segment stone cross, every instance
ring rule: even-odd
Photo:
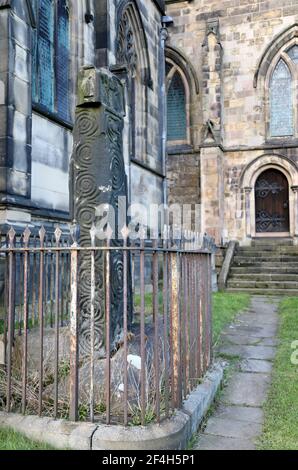
[[[80,247],[91,247],[91,228],[96,226],[97,211],[99,207],[111,207],[116,220],[116,227],[118,220],[118,197],[127,197],[127,184],[123,154],[123,121],[125,112],[124,91],[121,81],[107,70],[88,67],[81,70],[79,76],[79,86],[74,132],[74,145],[70,168],[70,190],[71,214],[73,222],[79,225],[80,231]],[[109,278],[111,306],[110,318],[111,328],[110,336],[111,350],[116,349],[118,343],[122,341],[123,327],[123,253],[112,251],[110,261],[110,274]],[[88,355],[90,351],[91,276],[91,260],[90,251],[80,252],[79,273],[80,341],[80,351]],[[106,353],[105,342],[106,328],[104,271],[104,253],[97,251],[95,255],[95,345],[96,351],[102,358]],[[113,247],[121,246],[122,242],[114,232],[109,243]],[[94,246],[102,246],[105,242],[98,238],[95,231]],[[132,308],[128,300],[129,319],[130,321]],[[130,281],[130,275],[128,275],[129,283],[128,293],[131,300]]]

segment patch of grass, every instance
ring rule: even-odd
[[[2,319],[0,319],[0,334],[3,334],[4,332],[4,320]]]
[[[265,423],[263,433],[259,441],[258,448],[264,450],[298,450],[298,365],[294,365],[290,359],[294,351],[291,346],[294,341],[298,341],[298,297],[290,297],[283,300],[280,305],[280,325],[278,335],[280,342],[274,364],[272,384],[270,390],[269,395],[264,407],[265,417]]]
[[[145,314],[152,314],[153,312],[153,294],[151,293],[145,293]],[[141,307],[141,295],[137,293],[134,297],[134,307],[139,311]],[[160,311],[162,311],[163,305],[163,293],[159,291],[158,298],[158,303]]]
[[[21,434],[16,432],[13,430],[5,428],[0,428],[0,450],[54,450],[51,446],[44,444],[35,442],[25,437]]]
[[[215,293],[213,296],[213,343],[216,345],[220,337],[222,331],[224,327],[231,323],[235,319],[236,315],[249,306],[251,296],[247,294],[237,293],[238,294],[228,293]]]
[[[218,340],[223,328],[234,320],[237,314],[249,306],[251,296],[247,294],[237,294],[227,293],[217,293],[213,294],[213,340],[216,344]],[[145,314],[152,314],[152,293],[145,293]],[[139,311],[141,303],[141,296],[138,294],[134,296],[134,305]],[[162,310],[163,304],[163,296],[162,292],[159,292],[159,297],[158,301],[160,310]]]

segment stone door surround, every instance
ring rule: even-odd
[[[295,163],[286,157],[281,155],[266,154],[259,157],[248,164],[241,175],[241,186],[245,196],[245,214],[246,236],[247,239],[263,236],[270,237],[270,236],[275,237],[279,236],[283,237],[288,236],[298,238],[298,169]],[[274,169],[283,173],[287,179],[289,186],[289,215],[290,221],[289,225],[290,229],[289,232],[271,233],[260,234],[256,232],[255,189],[255,185],[260,175],[268,169]]]

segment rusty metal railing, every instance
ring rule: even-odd
[[[2,295],[1,324],[5,355],[0,374],[0,408],[10,411],[78,420],[143,425],[169,417],[175,409],[179,409],[189,393],[197,387],[212,361],[211,285],[211,257],[210,244],[205,237],[203,244],[197,235],[186,233],[182,240],[124,240],[121,246],[114,246],[108,242],[99,248],[90,237],[90,247],[81,247],[58,227],[53,235],[48,235],[43,227],[35,237],[28,228],[20,236],[11,228],[0,247],[0,267],[5,276]],[[81,350],[80,271],[80,259],[83,253],[90,258],[90,281],[89,285],[90,313],[88,325],[90,345],[89,355]],[[115,252],[121,252],[121,295],[123,299],[123,316],[117,341],[111,340],[111,295],[112,257]],[[98,288],[95,274],[98,253],[101,253],[103,282],[100,288],[104,305],[105,327],[103,332],[97,329],[96,305]],[[99,343],[104,344],[106,355],[98,347]]]

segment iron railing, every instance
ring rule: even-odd
[[[73,420],[101,421],[111,424],[117,423],[143,425],[169,417],[174,410],[181,407],[183,401],[197,386],[209,367],[212,359],[211,294],[211,259],[210,242],[206,237],[201,244],[197,235],[187,233],[183,240],[123,241],[121,246],[114,246],[108,242],[98,248],[92,240],[89,247],[80,247],[78,243],[62,233],[58,226],[53,236],[49,236],[43,227],[35,237],[28,228],[18,237],[12,227],[2,241],[0,251],[0,263],[4,278],[3,283],[1,324],[5,355],[0,373],[0,407],[8,412],[20,412]],[[123,302],[122,330],[115,347],[111,348],[111,258],[115,252],[121,252],[123,264],[121,275]],[[79,297],[80,283],[80,260],[82,253],[90,259],[90,316],[89,327],[90,353],[83,352],[80,345],[81,317]],[[104,301],[105,329],[98,333],[95,311],[96,293],[96,262],[99,252],[101,257],[103,282],[100,287]],[[95,345],[104,342],[107,353],[103,356]],[[105,338],[98,338],[99,333]]]

